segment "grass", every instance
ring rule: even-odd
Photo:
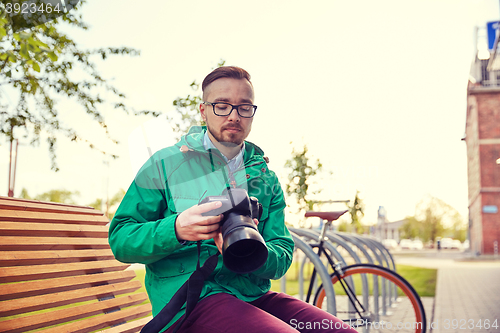
[[[436,283],[437,279],[437,269],[432,269],[422,268],[404,265],[396,265],[396,271],[399,274],[410,283],[420,296],[433,297],[435,296]],[[287,274],[286,287],[286,294],[295,295],[299,293],[298,270],[298,266],[292,264]],[[306,293],[309,285],[309,281],[312,270],[312,263],[310,267],[305,266],[304,273],[305,280],[304,285],[304,293]],[[278,280],[273,280],[271,290],[279,292],[281,291],[281,282]],[[337,282],[334,287],[336,294],[341,295],[346,294],[340,285]],[[361,280],[358,275],[357,280],[354,276],[354,281],[357,292],[362,290],[361,285]],[[373,281],[372,279],[368,279],[370,290],[371,293]],[[318,285],[321,283],[321,280]]]

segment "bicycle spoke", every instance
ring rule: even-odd
[[[342,278],[339,283],[338,277],[332,276],[336,294],[337,316],[357,328],[359,332],[372,332],[381,333],[390,332],[413,333],[425,333],[426,322],[424,309],[418,296],[410,285],[400,276],[382,267],[368,264],[358,264],[345,267]],[[324,302],[324,292],[321,287],[315,299],[315,306],[321,306]],[[367,278],[369,290],[365,290],[361,287],[362,273]],[[353,297],[364,305],[365,311],[360,311],[352,299]],[[349,284],[345,280],[350,277],[354,280],[354,288],[350,288]],[[342,284],[346,284],[347,295],[339,295],[343,290]],[[357,294],[349,295],[349,290],[353,291]]]

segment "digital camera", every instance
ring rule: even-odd
[[[233,272],[243,274],[252,272],[263,266],[267,259],[268,255],[267,247],[252,218],[260,219],[262,214],[262,206],[255,197],[249,197],[247,193],[244,189],[236,188],[232,188],[224,191],[221,196],[209,196],[203,199],[200,204],[219,201],[222,202],[222,206],[214,210],[201,214],[205,216],[216,216],[223,213],[223,218],[221,222],[221,231],[223,239],[223,244],[222,253],[224,265]]]

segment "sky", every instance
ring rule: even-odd
[[[269,167],[276,172],[284,188],[288,174],[284,166],[292,151],[307,144],[312,162],[318,158],[324,167],[312,188],[323,190],[311,198],[317,200],[353,200],[357,190],[365,205],[365,224],[376,223],[378,206],[384,206],[389,222],[413,215],[418,202],[428,196],[437,197],[457,209],[465,219],[468,213],[466,148],[463,139],[465,133],[466,91],[470,67],[477,46],[484,49],[486,22],[500,20],[499,0],[486,0],[278,1],[168,1],[90,0],[81,8],[85,21],[92,27],[87,31],[70,31],[72,37],[83,47],[128,46],[142,51],[139,57],[118,56],[97,62],[101,74],[127,95],[127,104],[138,110],[148,109],[174,115],[173,99],[195,93],[189,86],[192,81],[200,82],[223,58],[227,64],[242,67],[251,74],[258,108],[248,140],[260,146],[270,159]],[[147,144],[155,151],[175,143],[173,134],[164,116],[157,118],[128,116],[107,106],[102,109],[111,137],[120,141],[114,146],[100,128],[74,103],[60,99],[61,119],[93,142],[98,148],[120,155],[118,159],[110,160],[82,143],[72,143],[60,137],[57,148],[59,172],[51,171],[46,143],[32,148],[21,138],[18,155],[15,194],[26,188],[31,197],[54,188],[78,191],[77,204],[86,204],[128,188],[138,168],[148,157]],[[3,140],[0,144],[0,195],[8,195],[8,144]],[[337,210],[345,207],[340,204],[323,205],[322,210]],[[296,221],[298,217],[289,212],[287,221]],[[480,28],[478,39],[474,34],[476,26]]]

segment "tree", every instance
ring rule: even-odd
[[[352,204],[346,203],[348,204],[346,204],[349,210],[349,214],[351,215],[351,222],[355,232],[359,234],[363,234],[365,232],[365,228],[361,223],[361,219],[364,215],[364,208],[365,206],[362,200],[359,196],[359,191],[357,191],[354,200]]]
[[[403,239],[414,239],[418,237],[421,232],[422,227],[421,226],[421,222],[413,216],[408,216],[410,217],[406,217],[406,219],[405,223],[401,226],[399,230],[400,232],[400,238]]]
[[[419,238],[424,242],[430,241],[434,242],[437,237],[441,237],[450,236],[464,241],[466,229],[461,216],[452,206],[437,198],[430,196],[421,200],[416,207],[414,217],[408,217],[406,222],[401,228],[402,236],[406,238]]]
[[[105,201],[104,199],[100,198],[98,198],[93,202],[87,205],[99,210],[104,210],[104,212],[108,218],[108,219],[112,219],[116,210],[117,209],[111,209],[115,206],[121,202],[125,194],[126,193],[124,189],[120,189],[119,191],[108,200]]]
[[[140,55],[139,51],[126,47],[114,48],[110,47],[91,50],[84,50],[60,28],[64,25],[85,30],[89,28],[83,20],[79,10],[86,0],[79,2],[74,9],[47,23],[19,31],[19,22],[7,14],[5,4],[0,5],[0,136],[11,142],[21,136],[17,129],[23,130],[22,137],[32,145],[38,144],[42,136],[46,137],[52,162],[51,168],[57,172],[56,153],[57,134],[63,134],[72,141],[84,141],[93,149],[98,149],[91,141],[80,136],[72,126],[62,123],[59,116],[60,110],[57,106],[56,99],[61,97],[78,103],[87,114],[100,124],[110,140],[116,143],[109,135],[101,108],[106,103],[110,103],[114,108],[137,114],[151,114],[158,117],[158,112],[130,110],[124,103],[125,95],[109,83],[99,74],[94,58],[98,57],[105,61],[110,55]],[[102,96],[109,93],[107,100]]]
[[[309,198],[309,194],[316,194],[320,192],[320,190],[309,193],[309,188],[313,181],[313,177],[320,171],[322,170],[322,165],[318,158],[312,165],[308,156],[308,150],[307,145],[304,145],[302,149],[298,150],[292,149],[292,157],[285,162],[285,167],[290,170],[288,177],[289,182],[286,186],[286,195],[295,197],[295,199],[299,207],[297,212],[305,210],[313,210],[314,206],[317,202]]]
[[[73,197],[81,194],[77,191],[74,192],[62,189],[56,189],[45,192],[37,195],[33,198],[30,197],[27,190],[23,188],[20,195],[20,198],[27,199],[32,199],[42,201],[56,202],[70,204],[76,204],[76,203]]]
[[[205,125],[198,108],[199,104],[203,102],[200,90],[200,84],[195,80],[190,84],[190,88],[196,93],[192,95],[189,94],[185,97],[178,97],[173,102],[176,112],[174,116],[167,115],[167,120],[174,125],[171,127],[176,135],[176,139],[180,140],[181,136],[187,134],[191,126],[203,126]],[[214,69],[225,65],[225,60],[221,59]]]

